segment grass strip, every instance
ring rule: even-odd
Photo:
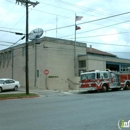
[[[13,99],[22,98],[27,98],[38,97],[40,95],[33,93],[28,94],[24,93],[20,93],[16,94],[0,94],[0,100],[5,99],[12,99],[15,98]]]

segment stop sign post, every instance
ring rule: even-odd
[[[47,75],[49,74],[49,70],[47,69],[45,69],[44,72],[45,76],[46,74],[45,83],[45,88],[48,89],[47,82]]]
[[[49,74],[49,70],[47,69],[45,69],[44,72],[45,75],[48,75]]]

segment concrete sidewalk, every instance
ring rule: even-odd
[[[64,96],[72,94],[75,94],[79,92],[79,90],[71,90],[67,92],[62,91],[58,90],[46,90],[38,88],[30,88],[29,91],[29,93],[35,93],[39,95],[41,96],[39,97],[45,97],[54,96],[58,96],[56,95],[60,96]],[[24,92],[25,94],[26,90],[26,89],[22,87],[21,88],[20,87],[18,91],[16,91],[17,93]]]
[[[79,92],[79,90],[70,90],[67,92],[62,91],[58,90],[46,90],[38,88],[29,88],[29,93],[36,93],[37,94],[41,97],[57,96],[65,96],[74,94],[78,94]],[[26,93],[26,88],[22,87],[21,87],[16,91],[4,91],[0,94],[11,94],[22,93]]]

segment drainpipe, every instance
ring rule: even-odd
[[[12,60],[12,80],[14,77],[14,72],[13,74],[14,68],[14,49],[12,47],[11,52],[12,56],[11,54]]]

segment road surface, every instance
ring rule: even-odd
[[[48,97],[44,97],[29,99],[22,99],[8,100],[0,101],[0,130],[119,130],[118,125],[117,127],[118,122],[120,119],[124,119],[126,121],[130,120],[130,91],[113,91],[115,92],[97,93],[79,93],[64,95],[57,95]],[[130,128],[126,128],[125,130],[130,129]]]

